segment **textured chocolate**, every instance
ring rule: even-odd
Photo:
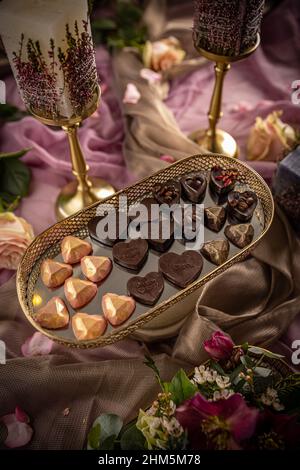
[[[258,201],[256,194],[252,191],[248,190],[243,192],[233,191],[229,193],[228,198],[228,202],[227,206],[229,215],[235,220],[243,222],[248,222],[252,217]]]
[[[214,207],[209,207],[205,209],[204,210],[204,214],[205,226],[211,230],[215,232],[219,232],[221,230],[225,223],[226,219],[226,210],[224,207],[220,206],[212,206]]]
[[[170,224],[170,234],[168,238],[164,238],[163,235],[162,230],[163,218],[158,219],[160,220],[156,220],[148,223],[148,242],[151,248],[155,250],[160,252],[164,252],[169,249],[172,244],[174,240],[174,222],[173,220],[169,221],[165,221],[165,223],[169,223]],[[156,225],[156,229],[157,231],[157,226],[158,224],[158,229],[159,237],[157,238],[152,238],[151,231],[151,225]]]
[[[192,250],[188,250],[180,255],[172,252],[163,254],[159,260],[159,270],[163,273],[164,277],[180,288],[185,288],[199,276],[202,270],[203,264],[203,260],[201,255],[196,251]]]
[[[224,195],[228,193],[233,189],[238,176],[238,171],[232,168],[224,169],[217,165],[211,168],[210,177],[210,186],[213,192],[214,192],[220,196]]]
[[[148,244],[146,240],[140,238],[124,242],[120,242],[116,243],[113,247],[113,258],[115,262],[124,267],[131,270],[139,270],[143,265],[146,260],[148,253]]]
[[[100,238],[97,233],[97,227],[99,223],[105,216],[97,216],[93,218],[88,222],[88,228],[90,237],[95,241],[107,246],[112,246],[118,241],[121,239],[126,239],[128,234],[124,233],[127,231],[127,226],[120,229],[119,222],[119,218],[117,215],[116,220],[116,235],[115,237],[111,237],[107,236],[103,238]]]
[[[204,243],[200,251],[204,257],[214,264],[219,266],[220,265],[224,263],[227,259],[229,254],[229,244],[228,240],[222,240],[214,240]]]
[[[204,198],[207,185],[207,180],[205,174],[202,172],[192,172],[182,177],[180,180],[181,185],[184,196],[192,202],[197,203],[201,202]]]
[[[145,277],[137,276],[133,277],[129,279],[127,285],[128,293],[136,300],[143,304],[150,305],[154,305],[157,301],[162,293],[164,288],[164,284],[163,275],[157,272],[149,272]]]
[[[181,186],[179,182],[175,180],[170,180],[160,184],[156,184],[153,189],[153,195],[159,204],[164,204],[164,203],[169,205],[176,204],[180,202],[181,190]]]
[[[225,227],[225,231],[224,232],[226,237],[236,246],[240,248],[244,248],[252,242],[254,235],[254,229],[252,225],[250,224],[236,224],[232,225],[229,225]]]

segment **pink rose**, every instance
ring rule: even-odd
[[[256,160],[277,161],[283,158],[285,153],[291,150],[297,144],[297,137],[293,128],[289,125],[284,123],[280,118],[282,112],[276,111],[267,116],[264,120],[260,117],[256,117],[256,121],[250,132],[247,145],[247,155],[249,160]]]
[[[34,237],[33,230],[30,224],[20,217],[15,216],[12,212],[7,212],[3,213],[0,213],[0,268],[16,270],[20,261],[22,256]]]
[[[147,41],[144,47],[143,54],[143,62],[145,67],[152,69],[157,72],[161,71],[165,71],[169,69],[173,66],[181,63],[185,56],[185,51],[181,48],[181,44],[177,39],[173,37],[169,37],[152,43],[149,41]]]
[[[227,359],[231,356],[234,346],[232,339],[227,335],[226,335],[221,331],[216,331],[209,340],[203,342],[204,348],[211,358],[217,361],[223,359]]]

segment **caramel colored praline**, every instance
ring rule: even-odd
[[[136,304],[134,299],[131,297],[123,295],[119,295],[111,293],[106,293],[102,298],[102,305],[103,313],[106,319],[114,326],[118,326],[125,322],[131,316],[135,309]]]
[[[65,281],[68,277],[72,276],[73,272],[72,266],[68,264],[58,262],[51,259],[45,259],[41,265],[41,277],[44,284],[49,288],[55,288],[61,286]]]
[[[88,242],[79,238],[72,236],[67,236],[62,240],[61,245],[61,251],[64,262],[72,264],[78,263],[83,257],[89,255],[92,251],[92,245]]]
[[[109,274],[112,268],[112,264],[111,260],[107,257],[101,256],[86,256],[81,259],[81,267],[82,271],[86,278],[93,282],[100,282],[104,280]]]
[[[103,316],[99,315],[91,315],[81,312],[77,312],[72,318],[72,326],[75,337],[80,341],[97,339],[98,337],[102,336],[105,331],[107,327],[107,321]]]
[[[68,301],[74,309],[80,308],[84,306],[90,302],[95,296],[97,292],[97,287],[94,283],[77,278],[72,277],[67,279],[64,286],[64,292],[66,297]]]
[[[69,322],[69,313],[67,308],[63,300],[59,297],[55,296],[47,302],[45,306],[40,308],[35,315],[35,319],[42,327],[50,329],[57,329],[62,328],[67,326]]]

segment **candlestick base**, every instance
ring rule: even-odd
[[[88,189],[84,188],[84,190],[80,189],[77,181],[75,180],[67,184],[61,191],[56,201],[55,210],[56,216],[59,221],[79,211],[95,202],[103,200],[105,198],[110,196],[115,193],[115,188],[104,180],[99,178],[89,177],[88,180]]]
[[[226,155],[233,158],[238,158],[239,153],[239,149],[237,143],[233,137],[228,133],[220,129],[216,129],[216,136],[215,141],[213,147],[211,136],[209,135],[209,131],[203,129],[192,132],[188,137],[199,145],[204,149],[216,153]]]

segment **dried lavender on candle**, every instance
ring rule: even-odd
[[[194,0],[194,16],[193,37],[195,46],[216,54],[228,56],[238,56],[250,48],[255,45],[260,28],[264,5],[264,0]]]

